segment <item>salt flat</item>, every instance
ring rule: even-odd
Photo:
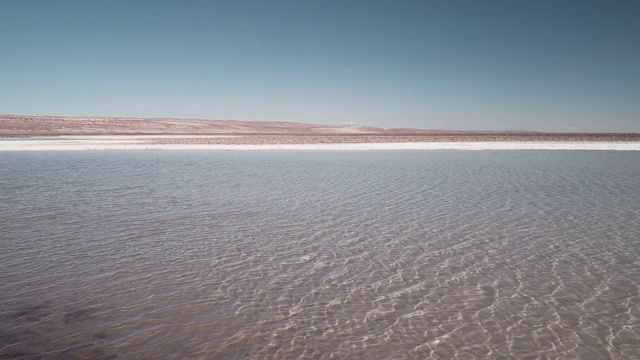
[[[640,150],[640,141],[462,141],[400,142],[324,143],[276,143],[256,144],[240,142],[230,144],[201,141],[190,142],[194,139],[214,140],[222,138],[243,138],[236,135],[194,135],[190,136],[174,135],[139,136],[129,135],[127,136],[74,136],[54,137],[10,138],[0,140],[0,151],[75,151],[98,150],[284,150],[309,151],[324,150],[339,151],[388,150],[627,150],[636,151]],[[158,142],[163,139],[170,139],[170,142]]]
[[[181,119],[88,118],[44,116],[0,115],[0,151],[60,151],[83,150],[338,150],[491,150],[499,149],[512,150],[522,149],[567,150],[640,150],[640,133],[560,133],[497,131],[455,131],[412,129],[396,129],[349,125],[328,125],[281,122]]]

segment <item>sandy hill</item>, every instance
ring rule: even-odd
[[[283,122],[219,120],[153,118],[148,119],[136,118],[106,118],[39,116],[0,115],[0,136],[20,136],[86,135],[153,134],[311,134],[369,134],[393,132],[395,129],[389,129],[352,125],[324,125]],[[402,129],[403,133],[421,130]]]

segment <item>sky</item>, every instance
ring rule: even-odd
[[[160,117],[284,121],[326,124],[357,124],[393,128],[404,127],[428,129],[640,132],[640,1],[489,0],[351,1],[347,0],[245,1],[156,0],[152,1],[66,1],[0,0],[0,114],[87,116]]]

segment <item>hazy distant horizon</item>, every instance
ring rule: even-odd
[[[248,2],[226,1],[204,2],[188,0],[157,3],[116,1],[102,2],[64,1],[6,2],[0,15],[0,41],[4,46],[0,64],[0,114],[53,114],[57,116],[223,119],[254,121],[280,121],[337,125],[346,123],[391,128],[496,131],[518,130],[556,132],[640,132],[640,46],[636,40],[640,30],[640,2],[562,1],[509,2],[505,1],[310,1]]]

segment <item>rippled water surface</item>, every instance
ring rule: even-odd
[[[100,152],[8,153],[0,155],[0,358],[81,359],[242,359],[247,358],[284,359],[535,358],[640,359],[640,155],[633,152],[581,151],[434,151],[430,152]]]

